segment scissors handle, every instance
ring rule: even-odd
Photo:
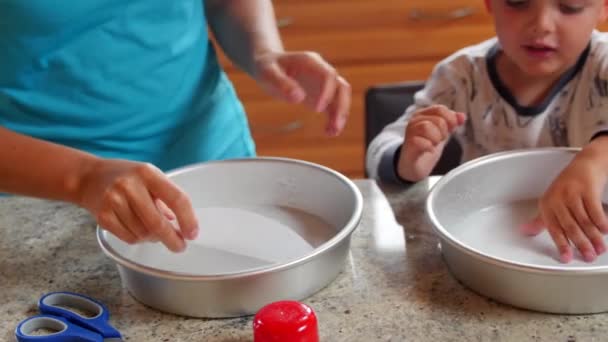
[[[49,315],[36,315],[28,318],[20,322],[15,331],[17,341],[22,342],[34,342],[38,341],[53,342],[103,342],[104,338],[99,334],[76,325],[61,317],[57,317]],[[42,329],[47,329],[50,333],[45,335],[40,335],[35,332]]]
[[[109,324],[109,310],[100,302],[92,298],[77,293],[69,292],[51,292],[41,297],[38,304],[40,313],[63,317],[71,322],[98,333],[105,338],[121,338],[121,333]]]

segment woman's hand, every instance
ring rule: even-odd
[[[266,92],[280,99],[293,103],[303,103],[316,112],[327,114],[328,118],[326,129],[327,135],[336,136],[343,130],[348,117],[351,103],[351,88],[348,82],[330,65],[318,53],[308,52],[285,52],[271,53],[267,52],[254,58],[254,77]]]
[[[188,196],[167,178],[159,169],[152,165],[123,160],[97,159],[90,166],[85,167],[85,172],[78,185],[78,204],[87,209],[93,214],[100,226],[112,233],[122,240],[130,244],[145,241],[160,241],[171,251],[177,252],[185,250],[185,239],[193,240],[198,235],[198,224]],[[175,227],[171,221],[176,219],[179,227]]]

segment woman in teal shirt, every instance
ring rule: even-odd
[[[253,156],[255,150],[243,109],[232,86],[219,66],[207,33],[208,26],[230,59],[249,74],[269,93],[293,103],[303,103],[328,115],[327,133],[336,136],[344,126],[349,109],[351,92],[348,83],[318,55],[310,52],[285,52],[278,36],[271,0],[87,0],[53,3],[46,0],[1,0],[0,5],[0,185],[0,191],[72,202],[89,210],[101,225],[129,244],[145,240],[160,240],[172,251],[185,249],[185,239],[196,238],[198,226],[188,197],[166,178],[163,171],[200,161]],[[181,231],[175,231],[168,220],[178,219]]]

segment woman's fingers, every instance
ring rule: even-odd
[[[103,159],[94,165],[83,185],[80,204],[94,214],[100,226],[111,232],[120,239],[128,243],[135,243],[139,241],[161,241],[170,251],[181,251],[185,249],[184,235],[192,240],[198,234],[198,224],[188,197],[157,168],[150,164],[114,159]],[[181,231],[177,229],[170,221],[176,217],[179,223]]]
[[[141,164],[130,177],[126,177],[116,182],[108,196],[110,206],[126,230],[130,231],[138,241],[161,241],[169,250],[177,252],[185,250],[186,245],[183,237],[190,239],[195,238],[198,232],[198,226],[188,198],[180,189],[167,179],[161,171],[148,164]],[[175,216],[180,225],[180,231],[175,227],[166,216]]]
[[[127,243],[132,244],[136,243],[138,240],[136,236],[132,232],[126,228],[111,209],[108,209],[98,213],[96,219],[99,225],[103,228],[109,231],[121,240]]]
[[[147,240],[151,234],[133,210],[128,200],[123,193],[116,192],[111,195],[111,203],[113,211],[124,227],[132,233],[137,239],[139,241]]]
[[[325,112],[327,108],[335,96],[338,90],[338,75],[335,69],[328,66],[324,68],[322,66],[318,72],[320,84],[320,91],[315,106],[315,111],[320,113]]]
[[[350,84],[343,78],[338,76],[337,81],[337,89],[333,98],[326,110],[328,117],[328,121],[326,127],[327,134],[334,136],[339,134],[344,128],[348,118],[350,111],[352,92]]]
[[[167,248],[173,251],[181,251],[185,249],[185,243],[182,236],[164,216],[158,209],[145,184],[142,182],[143,178],[132,175],[129,177],[124,177],[116,181],[112,187],[107,192],[106,197],[104,202],[109,204],[104,206],[106,212],[111,211],[114,216],[110,215],[106,219],[110,220],[115,225],[129,232],[135,237],[135,241],[142,241],[159,240],[168,247]],[[116,224],[117,220],[121,225]],[[137,171],[141,174],[143,171]]]
[[[279,64],[273,61],[264,64],[260,69],[261,74],[260,76],[263,82],[270,93],[289,102],[296,103],[302,102],[307,96],[306,91],[299,85],[297,81],[290,77]]]
[[[140,189],[130,193],[130,200],[135,213],[151,236],[151,240],[157,240],[163,243],[169,250],[177,252],[184,250],[186,246],[183,235],[177,230],[157,208],[152,197],[144,185],[142,183]]]
[[[344,127],[350,110],[352,91],[350,86],[344,78],[340,76],[336,69],[323,59],[319,54],[310,52],[287,52],[289,53],[268,54],[259,58],[256,63],[257,67],[256,78],[268,92],[274,95],[293,103],[303,103],[314,111],[328,114],[328,122],[326,126],[327,134],[333,136],[338,135]]]
[[[152,197],[162,200],[171,210],[175,214],[182,236],[191,240],[197,237],[199,229],[197,219],[188,196],[165,176],[159,169],[146,171],[144,178],[146,186]],[[150,200],[150,204],[156,209],[152,200]]]
[[[171,221],[175,220],[176,218],[175,214],[163,201],[159,199],[155,199],[155,204],[157,208],[164,216],[166,218]]]

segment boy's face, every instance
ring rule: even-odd
[[[608,0],[485,0],[488,9],[494,18],[496,32],[504,54],[525,73],[531,76],[550,76],[563,72],[575,64],[578,58],[589,42],[591,34],[599,22],[605,20],[608,12]]]

